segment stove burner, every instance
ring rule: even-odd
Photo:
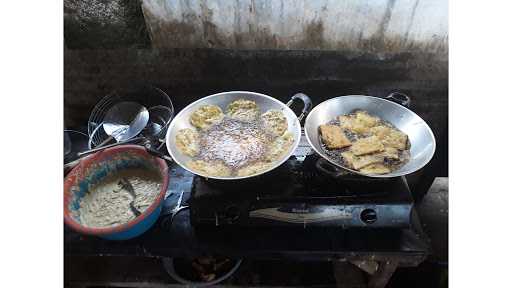
[[[309,154],[304,155],[295,155],[274,170],[255,177],[233,181],[208,179],[196,176],[193,181],[192,196],[190,200],[192,223],[196,225],[204,224],[211,225],[260,225],[264,226],[285,225],[309,225],[355,227],[399,227],[408,226],[413,202],[407,185],[403,178],[374,178],[351,174],[335,177],[317,169],[316,163],[321,157],[316,154],[310,154],[308,149],[297,149]]]

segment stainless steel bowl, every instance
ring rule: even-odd
[[[230,92],[224,92],[208,96],[200,99],[190,104],[178,113],[169,125],[166,136],[166,145],[169,153],[175,162],[187,170],[193,173],[207,178],[227,180],[235,180],[253,177],[260,175],[276,168],[289,158],[299,144],[301,133],[300,119],[306,115],[311,108],[311,100],[305,95],[300,93],[293,96],[289,102],[285,104],[276,99],[266,95],[254,92],[240,91],[232,91]],[[254,100],[262,112],[271,109],[281,110],[287,118],[288,124],[288,130],[294,137],[294,142],[288,153],[270,167],[256,174],[248,176],[235,176],[223,177],[206,175],[192,169],[185,164],[193,158],[181,153],[175,145],[175,138],[178,131],[187,128],[193,128],[189,120],[192,113],[201,106],[206,105],[217,105],[225,112],[227,107],[233,100],[241,99]],[[296,115],[289,107],[295,99],[299,99],[304,102],[304,107],[301,116],[297,117]]]
[[[387,178],[392,177],[396,177],[412,173],[424,167],[432,158],[434,154],[436,146],[436,141],[431,129],[425,121],[416,114],[407,108],[394,102],[381,98],[362,95],[349,95],[333,98],[325,101],[316,106],[309,114],[306,119],[304,127],[306,138],[314,150],[325,159],[334,165],[350,172],[371,177]],[[400,130],[408,135],[411,145],[410,151],[411,155],[410,160],[403,166],[399,169],[388,174],[376,175],[367,175],[343,166],[339,163],[333,160],[323,151],[319,138],[318,126],[322,124],[325,124],[340,115],[352,113],[356,109],[366,110],[371,114],[391,123]]]

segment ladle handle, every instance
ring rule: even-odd
[[[77,153],[77,156],[81,157],[82,156],[93,153],[98,151],[116,146],[133,142],[138,141],[144,139],[141,137],[137,137],[135,138],[134,138],[119,142],[104,146],[98,147],[85,151]]]
[[[304,117],[311,111],[312,107],[312,102],[310,98],[306,95],[302,93],[298,93],[294,95],[293,95],[290,100],[286,103],[286,106],[290,107],[296,99],[298,99],[302,101],[304,105],[303,109],[301,113],[298,117],[299,122],[301,122]]]

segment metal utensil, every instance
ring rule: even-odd
[[[343,174],[337,170],[342,169],[350,172],[370,177],[385,178],[396,177],[410,174],[420,169],[428,163],[432,158],[434,154],[436,146],[435,138],[432,131],[426,122],[420,117],[406,107],[410,103],[410,99],[405,95],[401,93],[392,93],[385,99],[376,97],[361,95],[349,95],[336,97],[325,101],[319,104],[310,112],[305,121],[304,128],[306,139],[315,151],[315,152],[335,166],[340,168],[332,173]],[[364,174],[359,171],[348,168],[330,158],[324,151],[320,142],[318,129],[319,125],[326,123],[340,115],[348,114],[358,109],[366,111],[390,123],[394,126],[408,135],[411,146],[410,152],[411,156],[407,163],[397,170],[387,174],[371,175]]]
[[[105,133],[110,136],[96,147],[100,147],[115,139],[117,143],[129,139],[140,133],[147,125],[149,118],[149,112],[145,107],[135,102],[120,102],[109,109],[107,112],[102,125]]]
[[[225,180],[239,180],[245,178],[255,177],[276,168],[286,161],[293,153],[296,148],[298,147],[301,135],[301,129],[300,120],[312,109],[312,102],[306,94],[299,93],[292,96],[290,101],[286,104],[272,97],[259,93],[244,91],[232,91],[230,92],[225,92],[212,95],[202,98],[190,104],[178,113],[171,122],[167,130],[166,139],[166,146],[169,154],[176,163],[185,169],[193,173],[207,178]],[[175,137],[179,130],[193,127],[189,120],[191,115],[195,110],[204,105],[216,105],[224,109],[233,101],[239,99],[253,100],[256,103],[261,111],[267,111],[271,109],[278,110],[282,112],[286,118],[288,125],[288,132],[293,135],[293,143],[288,152],[277,161],[273,162],[269,167],[257,173],[247,176],[212,176],[187,166],[185,163],[189,162],[192,158],[180,152],[176,145]],[[299,117],[295,113],[290,107],[297,99],[304,103],[304,107]]]
[[[121,178],[119,182],[119,183],[123,189],[127,190],[133,198],[129,205],[130,205],[130,208],[135,215],[136,216],[140,216],[138,215],[142,214],[134,205],[134,203],[136,196],[134,189],[130,182],[125,178]]]
[[[88,122],[89,149],[95,148],[109,137],[102,127],[107,113],[111,108],[122,102],[135,102],[145,107],[149,113],[149,119],[147,125],[137,136],[144,136],[164,140],[167,128],[174,114],[174,109],[171,101],[168,95],[163,91],[156,87],[138,83],[139,84],[130,85],[112,91],[102,98],[95,106],[91,112]]]

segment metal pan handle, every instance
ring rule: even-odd
[[[169,156],[168,156],[161,152],[157,150],[148,142],[147,141],[144,145],[144,147],[148,153],[154,156],[158,157],[167,161],[171,163],[173,162],[173,159]]]
[[[403,93],[397,92],[393,92],[384,98],[399,104],[405,107],[409,108],[411,102],[410,97]]]
[[[290,100],[286,103],[286,106],[290,107],[296,99],[298,99],[302,101],[304,105],[304,107],[301,113],[298,117],[299,122],[301,122],[304,117],[311,111],[312,107],[312,102],[310,98],[306,95],[302,93],[298,93],[294,95],[293,95]]]
[[[335,178],[349,174],[349,172],[335,166],[323,158],[319,158],[316,162],[316,168],[321,171]]]

